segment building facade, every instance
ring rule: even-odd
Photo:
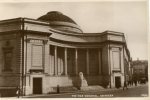
[[[133,75],[133,80],[139,81],[140,82],[142,78],[145,78],[146,81],[148,81],[148,61],[144,60],[135,60],[131,62],[131,64],[133,68],[133,73],[132,77]]]
[[[128,75],[127,72],[130,66],[130,54],[125,40],[124,33],[117,32],[111,31],[107,31],[100,33],[84,33],[78,25],[72,19],[65,15],[61,13],[56,11],[52,11],[38,18],[39,19],[20,18],[5,20],[0,21],[0,89],[5,89],[7,90],[16,88],[19,85],[24,95],[35,94],[47,93],[52,92],[57,85],[61,87],[66,87],[70,86],[73,87],[77,87],[79,72],[82,72],[89,86],[92,85],[98,85],[112,88],[116,87],[118,88],[122,86]]]

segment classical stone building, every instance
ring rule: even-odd
[[[126,43],[125,38],[123,33],[111,31],[107,31],[100,33],[83,33],[82,29],[70,18],[65,15],[61,13],[56,11],[52,11],[38,18],[39,19],[20,18],[4,20],[0,21],[0,90],[4,89],[7,90],[14,89],[19,85],[24,95],[47,93],[53,91],[58,84],[61,87],[77,87],[77,80],[79,76],[79,72],[82,72],[86,80],[88,85],[100,85],[106,87],[119,87],[123,86],[124,81],[128,75],[127,76],[126,71],[130,66],[130,54]]]

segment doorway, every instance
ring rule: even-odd
[[[120,88],[121,86],[121,77],[120,76],[116,76],[115,79],[115,86],[116,88]]]
[[[42,78],[33,78],[33,94],[42,94]]]

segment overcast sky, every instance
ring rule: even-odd
[[[95,33],[102,32],[106,30],[109,30],[121,32],[125,33],[127,44],[133,60],[136,60],[137,58],[142,59],[148,59],[148,25],[148,16],[147,3],[145,2],[140,1],[132,2],[134,1],[122,2],[112,2],[108,1],[106,2],[75,2],[70,3],[66,2],[52,3],[53,2],[39,3],[0,3],[0,20],[16,18],[17,17],[26,17],[36,19],[50,11],[59,11],[73,19],[82,29],[85,33]]]

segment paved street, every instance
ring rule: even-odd
[[[31,96],[27,98],[63,98],[61,97],[66,98],[95,98],[99,97],[101,98],[108,97],[106,98],[110,97],[108,98],[117,97],[143,97],[148,96],[148,85],[146,84],[147,85],[142,85],[135,87],[136,86],[132,87],[128,87],[130,88],[127,90],[122,91],[124,90],[122,89],[108,89],[107,91],[107,89],[100,91],[83,92],[73,93],[69,93],[53,94],[43,95]]]

